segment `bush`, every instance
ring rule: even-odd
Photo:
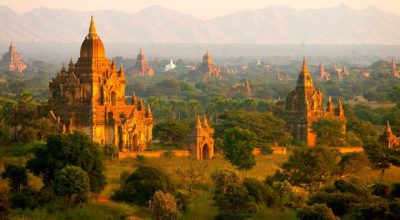
[[[169,150],[167,151],[165,151],[162,155],[162,157],[169,158],[171,158],[176,157],[175,153],[173,151]]]
[[[181,212],[183,212],[187,211],[190,207],[192,203],[191,196],[189,192],[189,191],[182,190],[178,190],[175,192],[175,196],[178,208]]]
[[[376,182],[378,183],[373,184],[372,189],[372,193],[375,195],[379,196],[383,198],[389,198],[392,192],[392,190],[390,186],[386,184],[381,182]]]
[[[69,165],[64,168],[58,172],[54,185],[54,191],[56,195],[64,196],[67,198],[69,206],[77,202],[83,201],[86,197],[85,196],[89,189],[89,178],[86,172],[79,167]]]
[[[156,191],[161,191],[166,192],[173,191],[173,187],[168,177],[164,172],[164,171],[154,167],[146,166],[139,166],[136,171],[131,174],[125,181],[122,185],[120,189],[116,191],[112,197],[113,200],[119,201],[123,201],[134,204],[142,206],[146,206],[148,202],[152,197]]]
[[[298,219],[303,220],[336,220],[338,219],[333,213],[331,209],[329,208],[324,204],[315,204],[311,206],[306,206],[299,210],[297,214]]]
[[[9,198],[10,207],[14,209],[18,208],[23,209],[35,209],[43,206],[55,200],[55,199],[52,192],[48,190],[44,189],[41,191],[34,191],[30,189],[25,189],[19,192],[14,192],[10,193]]]
[[[400,219],[400,206],[398,203],[392,202],[394,203],[380,202],[382,203],[373,204],[369,204],[359,209],[356,214],[356,218],[360,220],[382,220],[380,219],[387,220],[391,220]]]
[[[105,182],[104,170],[102,154],[100,146],[92,141],[88,136],[83,133],[76,131],[72,133],[64,134],[50,135],[47,140],[45,148],[39,148],[35,153],[35,157],[27,162],[27,168],[33,172],[36,175],[43,177],[43,182],[45,186],[51,186],[54,182],[56,173],[68,165],[76,166],[82,168],[89,176],[90,191],[95,192],[99,192],[104,188]]]
[[[175,200],[174,196],[168,193],[164,193],[161,191],[155,191],[154,195],[150,201],[149,202],[149,206],[154,216],[157,220],[175,220],[179,219],[179,215],[180,215],[176,200]]]
[[[391,197],[394,198],[400,198],[400,183],[396,183],[392,185],[392,190]]]
[[[261,150],[261,154],[264,155],[268,155],[273,153],[273,149],[272,147],[268,145],[263,145],[265,146],[262,146],[260,150]]]
[[[244,179],[243,183],[247,190],[250,196],[253,197],[256,202],[265,204],[268,207],[276,207],[278,204],[278,194],[274,192],[271,188],[265,185],[265,184],[258,180],[253,178],[248,178]]]
[[[350,213],[351,213],[352,209],[361,202],[361,200],[359,196],[355,194],[349,193],[348,192],[344,193],[337,191],[332,193],[322,192],[317,193],[317,194],[310,198],[309,203],[314,204],[322,203],[324,204],[332,210],[335,215],[341,217]]]
[[[137,162],[142,163],[147,161],[147,157],[143,155],[140,155],[138,154],[135,159]]]
[[[2,173],[2,177],[8,179],[9,185],[12,191],[20,191],[24,188],[28,187],[28,177],[26,168],[21,166],[13,165],[6,165],[5,168],[4,172]]]
[[[107,156],[108,159],[113,160],[114,160],[115,157],[119,158],[118,157],[119,150],[117,146],[110,144],[112,145],[105,145],[103,148],[103,152],[105,156]]]

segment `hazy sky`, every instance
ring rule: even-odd
[[[131,12],[135,12],[147,7],[154,5],[161,5],[199,18],[206,19],[223,15],[241,10],[256,9],[264,8],[270,5],[280,5],[289,6],[297,9],[329,7],[336,6],[341,3],[345,3],[351,7],[359,9],[373,5],[390,12],[400,14],[400,0],[0,0],[0,4],[11,8],[18,12],[25,12],[35,8],[42,7],[70,9],[87,11],[101,9],[110,9]]]

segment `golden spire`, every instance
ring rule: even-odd
[[[143,51],[142,47],[140,47],[140,51],[139,54],[142,55],[143,55]]]
[[[94,23],[94,18],[92,15],[91,18],[89,30],[89,35],[97,35],[95,21]]]
[[[197,116],[197,129],[201,129],[202,128],[201,119],[200,121],[200,116]]]
[[[389,121],[390,120],[387,120],[386,129],[386,134],[388,135],[392,135],[393,134],[392,131]]]
[[[338,101],[337,112],[337,116],[341,116],[340,117],[344,116],[344,112],[341,101],[340,102],[340,98]]]
[[[152,118],[152,114],[151,109],[149,103],[148,105],[148,109],[147,114],[148,112],[147,116],[148,118]]]
[[[306,62],[306,58],[304,55],[303,60],[302,71],[304,72],[308,72],[307,61]]]
[[[203,120],[203,126],[205,127],[209,127],[206,115],[204,113],[203,118],[204,122]]]
[[[120,73],[120,77],[124,77],[124,70],[122,64],[120,64],[120,68],[119,73]]]

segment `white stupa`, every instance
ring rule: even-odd
[[[169,65],[168,63],[165,67],[165,71],[168,71],[173,70],[177,67],[176,66],[173,62],[171,58]]]

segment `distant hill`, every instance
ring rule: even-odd
[[[19,42],[81,42],[87,31],[90,15],[94,15],[100,36],[105,42],[124,43],[223,43],[280,44],[400,44],[400,16],[372,7],[360,10],[355,10],[343,4],[337,7],[320,9],[298,10],[287,7],[270,6],[264,9],[243,11],[208,20],[201,20],[177,11],[158,6],[154,6],[135,13],[130,13],[115,11],[100,11],[86,12],[43,8],[39,8],[23,14],[19,14],[6,7],[0,7],[0,42],[8,42],[12,40]]]

